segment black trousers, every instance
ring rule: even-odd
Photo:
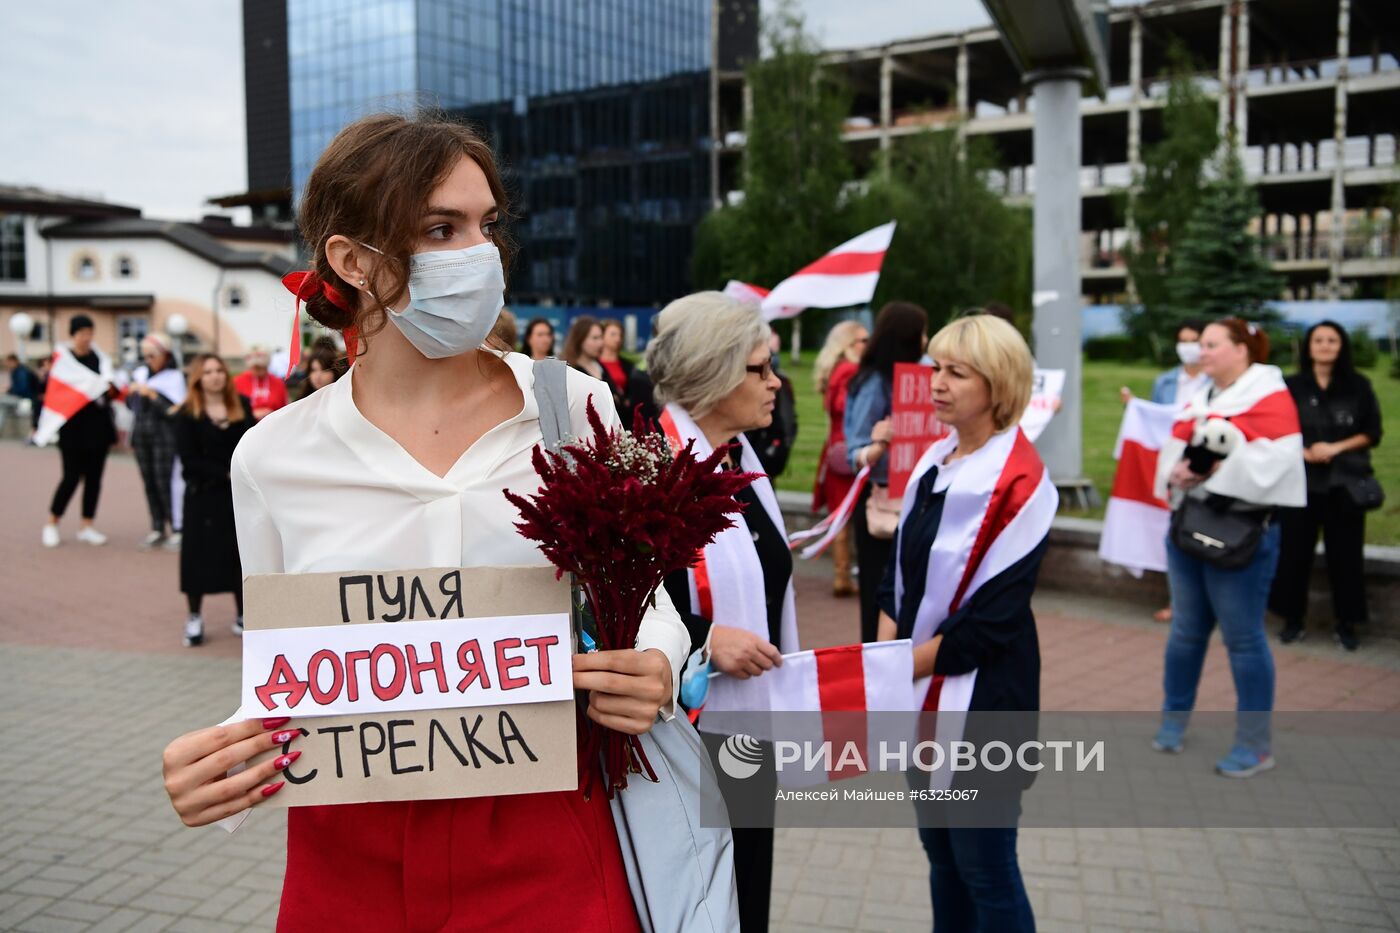
[[[187,593],[187,600],[188,606],[190,614],[200,614],[202,610],[203,593]],[[242,618],[244,608],[242,587],[233,591],[238,616]]]
[[[108,450],[106,447],[86,448],[61,447],[63,474],[52,500],[50,512],[53,516],[62,517],[81,480],[83,486],[82,517],[89,520],[95,517]]]
[[[893,540],[876,538],[870,534],[866,518],[866,503],[873,487],[868,483],[856,503],[851,522],[854,527],[860,608],[860,636],[862,642],[874,642],[877,636],[879,612],[878,596],[880,587],[893,547]]]
[[[1364,581],[1363,552],[1365,529],[1365,512],[1355,507],[1342,489],[1333,489],[1324,495],[1309,493],[1309,503],[1305,508],[1279,510],[1281,529],[1280,557],[1270,596],[1270,608],[1289,621],[1301,622],[1306,615],[1309,585],[1318,533],[1322,534],[1336,622],[1359,623],[1369,620]]]
[[[708,751],[732,826],[734,872],[741,933],[762,933],[768,929],[771,897],[777,783],[777,775],[772,744],[762,742],[762,765],[757,773],[743,779],[735,779],[726,772],[718,756],[724,737],[703,731],[700,736]]]

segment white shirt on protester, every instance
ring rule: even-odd
[[[1176,406],[1182,406],[1189,402],[1211,379],[1204,371],[1200,371],[1193,377],[1188,375],[1183,368],[1178,379],[1174,402]]]
[[[503,497],[503,487],[520,494],[533,494],[540,486],[530,455],[541,439],[531,360],[520,353],[504,354],[525,400],[522,411],[489,431],[463,453],[444,478],[436,476],[360,413],[351,396],[355,369],[331,385],[264,418],[245,435],[232,458],[232,485],[238,541],[244,574],[374,571],[435,567],[540,566],[548,564],[535,543],[522,537],[514,526],[519,512]],[[689,635],[663,588],[657,589],[656,607],[645,613],[636,649],[659,648],[671,662],[673,698],[689,648]],[[591,396],[604,424],[620,423],[606,385],[570,368],[567,378],[572,435],[587,436],[586,399]],[[662,712],[669,719],[675,707],[667,705]]]

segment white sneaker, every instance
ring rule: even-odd
[[[45,524],[42,531],[42,543],[44,547],[49,548],[57,547],[62,543],[58,526],[53,524]]]
[[[202,614],[189,614],[184,627],[184,644],[187,648],[200,645],[203,640],[203,625]]]
[[[145,536],[141,543],[142,549],[151,549],[160,544],[166,537],[164,533],[160,531],[152,531]]]
[[[76,536],[79,541],[95,546],[105,545],[108,540],[106,536],[90,526],[85,526],[80,529]]]
[[[166,538],[163,547],[169,551],[178,551],[181,549],[182,535],[180,532],[174,532]]]
[[[232,633],[237,636],[242,636],[244,632],[244,621],[242,616],[238,616],[231,627]]]

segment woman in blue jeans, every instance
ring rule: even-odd
[[[1039,708],[1040,654],[1030,603],[1058,499],[1045,467],[1018,424],[1031,395],[1033,361],[1024,340],[1009,323],[986,314],[957,319],[935,335],[928,348],[933,361],[932,394],[936,416],[953,431],[929,447],[914,468],[880,595],[879,639],[909,638],[913,641],[915,692],[922,711],[940,713],[933,738],[938,744],[1004,742],[1013,749],[1035,737],[1034,714]],[[975,788],[995,802],[995,813],[981,808],[977,826],[947,825],[960,815],[922,808],[919,834],[930,863],[930,890],[938,933],[1023,933],[1034,930],[1034,919],[1017,862],[1016,843],[1020,796],[1032,775],[1011,771],[959,773],[955,789]],[[944,790],[952,784],[950,773],[937,770],[927,777],[929,790]],[[1022,712],[1024,717],[959,715],[976,711]]]
[[[1236,317],[1207,324],[1201,339],[1202,368],[1213,384],[1199,391],[1179,416],[1158,458],[1157,495],[1170,501],[1175,512],[1190,505],[1205,515],[1204,505],[1263,526],[1257,546],[1244,564],[1222,558],[1218,547],[1203,557],[1178,546],[1178,540],[1215,541],[1208,528],[1187,522],[1192,510],[1175,516],[1167,547],[1173,618],[1165,654],[1163,720],[1152,745],[1161,752],[1180,753],[1213,627],[1219,623],[1236,688],[1238,717],[1234,746],[1215,765],[1219,775],[1244,779],[1274,767],[1269,720],[1274,700],[1274,665],[1264,627],[1264,614],[1279,555],[1279,528],[1273,520],[1274,509],[1302,505],[1306,500],[1302,444],[1297,408],[1278,368],[1267,365],[1268,339],[1261,329]]]

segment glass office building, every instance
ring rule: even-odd
[[[713,202],[710,108],[712,70],[733,71],[757,54],[758,0],[245,0],[245,51],[248,95],[250,187],[296,202],[322,150],[344,125],[367,113],[434,108],[480,127],[497,152],[511,200],[511,234],[518,247],[509,289],[512,304],[654,307],[688,290],[693,228]]]
[[[343,125],[368,112],[418,106],[457,110],[505,101],[524,113],[530,98],[602,86],[644,82],[679,73],[708,70],[710,55],[710,0],[287,0],[287,39],[290,91],[292,189],[299,193],[323,148]]]

